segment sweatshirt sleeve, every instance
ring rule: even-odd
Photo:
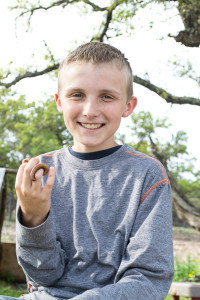
[[[172,281],[174,269],[172,227],[172,197],[169,182],[166,181],[154,186],[145,196],[139,207],[129,240],[116,277],[115,283],[101,288],[89,290],[84,293],[73,298],[73,300],[114,300],[118,299],[129,300],[135,299],[146,300],[161,300],[166,297]]]
[[[16,251],[18,262],[21,266],[24,272],[29,279],[35,281],[39,285],[48,286],[53,285],[60,277],[61,279],[66,263],[67,259],[65,251],[62,248],[60,242],[56,240],[55,226],[53,220],[52,213],[50,212],[45,222],[42,224],[34,228],[28,228],[23,226],[20,221],[20,207],[17,208],[16,229],[17,233],[16,242]]]

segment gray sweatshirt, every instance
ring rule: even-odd
[[[161,300],[166,297],[173,278],[172,216],[172,201],[170,185],[165,171],[161,163],[150,157],[135,151],[129,145],[124,145],[114,153],[103,158],[95,160],[83,160],[71,155],[67,147],[41,156],[41,161],[56,168],[56,177],[51,196],[51,209],[45,222],[36,228],[26,228],[20,222],[20,207],[17,213],[17,258],[27,277],[30,293],[26,295],[24,299],[39,300],[67,299],[80,300]],[[44,176],[43,185],[47,177]]]

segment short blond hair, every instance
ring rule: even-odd
[[[133,77],[132,70],[130,64],[127,59],[122,52],[118,49],[108,44],[103,43],[99,42],[90,42],[80,46],[70,53],[63,61],[60,65],[58,71],[58,94],[60,90],[60,84],[61,70],[70,63],[78,61],[87,62],[94,64],[109,63],[114,63],[120,70],[124,68],[127,70],[127,93],[128,101],[133,95]]]

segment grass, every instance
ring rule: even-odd
[[[175,258],[175,270],[174,281],[178,281],[176,282],[183,281],[198,282],[200,282],[200,260],[198,259],[191,259],[189,255],[186,262],[182,262]]]
[[[18,297],[25,293],[27,293],[27,290],[26,290],[22,288],[17,286],[17,285],[0,280],[0,295],[2,295],[14,297]]]
[[[190,227],[183,227],[173,226],[173,232],[181,232],[190,234],[194,234],[198,236],[199,235],[200,237],[200,231],[198,231]]]

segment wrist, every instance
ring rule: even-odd
[[[38,226],[45,222],[47,218],[49,213],[46,214],[42,216],[34,216],[30,214],[24,213],[22,210],[21,213],[21,224],[26,227],[31,228],[37,227]]]

